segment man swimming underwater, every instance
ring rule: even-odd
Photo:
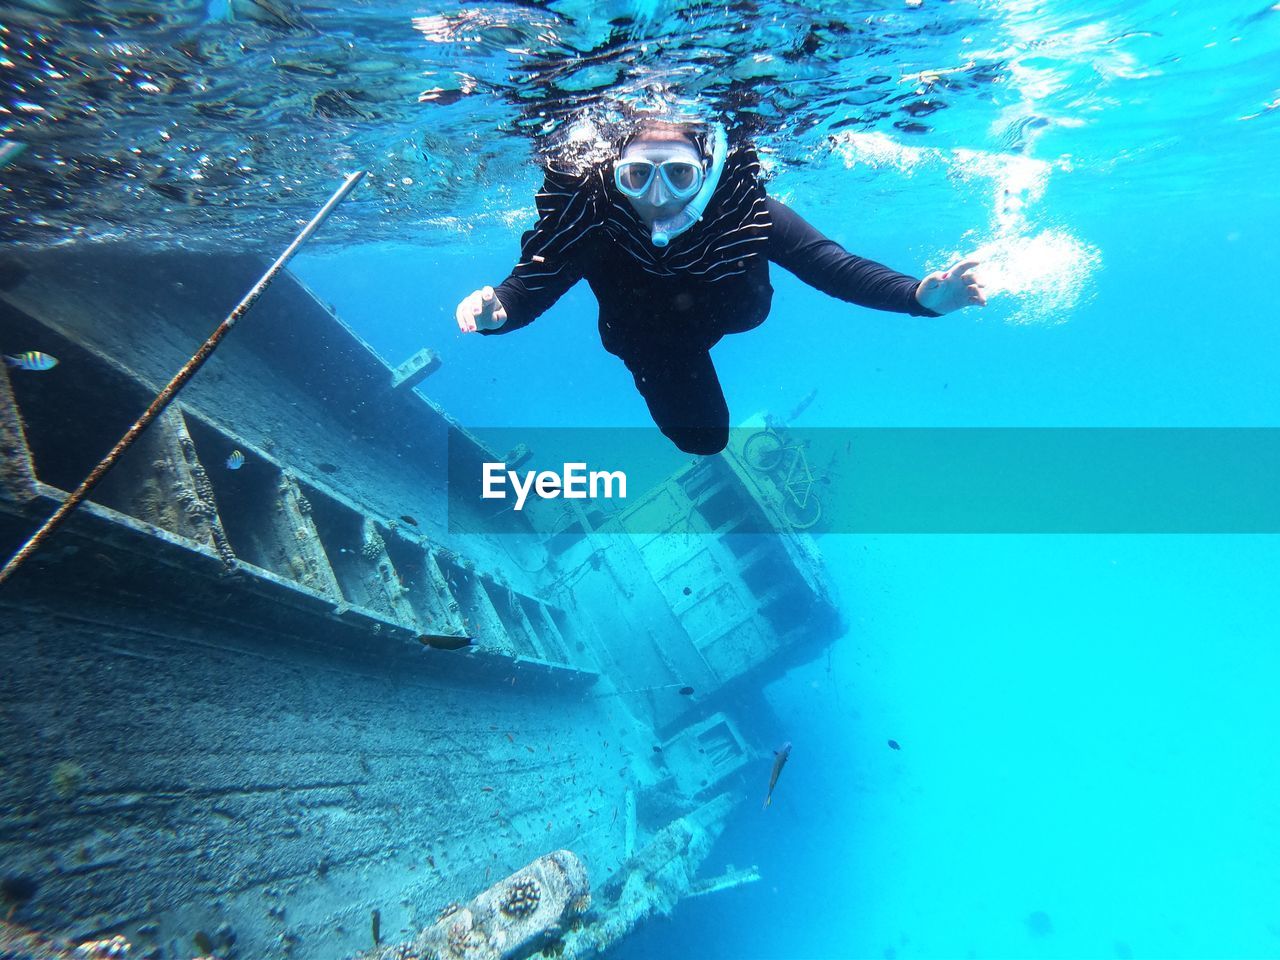
[[[536,197],[540,220],[522,239],[521,260],[496,290],[487,286],[468,295],[457,307],[456,320],[463,333],[504,334],[530,324],[584,276],[599,302],[599,330],[604,348],[624,361],[660,430],[685,452],[713,455],[727,446],[730,418],[709,350],[725,335],[753,329],[768,316],[772,294],[767,263],[775,261],[809,285],[849,303],[930,318],[970,305],[986,305],[982,287],[971,274],[978,262],[968,259],[919,280],[851,254],[822,235],[790,209],[765,194],[755,150],[745,143],[730,150],[723,127],[643,120],[622,143],[616,159],[579,176],[548,169],[543,189]]]

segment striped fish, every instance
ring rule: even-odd
[[[226,461],[226,467],[231,470],[238,470],[245,464],[245,458],[241,450],[235,449],[228,457]]]
[[[38,351],[29,351],[16,355],[7,355],[3,358],[10,366],[32,371],[46,371],[52,369],[59,361],[52,356]]]

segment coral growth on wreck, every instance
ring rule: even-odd
[[[469,953],[483,945],[483,941],[474,931],[469,924],[460,919],[450,924],[447,936],[447,944],[452,957],[465,958]]]
[[[381,536],[376,530],[370,529],[366,534],[361,551],[363,556],[370,561],[376,561],[381,558],[385,550],[385,542]]]
[[[448,904],[441,910],[436,919],[437,923],[451,916],[461,910],[461,905],[455,901]]]
[[[537,881],[533,877],[523,876],[515,879],[511,884],[501,905],[502,912],[508,916],[515,917],[523,917],[533,912],[537,907],[541,898],[541,892]]]

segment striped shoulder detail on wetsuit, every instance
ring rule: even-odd
[[[638,217],[627,201],[605,183],[603,210],[606,233],[635,259],[646,272],[658,276],[692,275],[707,282],[715,282],[747,271],[747,261],[759,256],[767,257],[770,220],[763,186],[760,180],[760,164],[753,148],[742,146],[730,152],[715,192],[701,220],[664,249],[655,247],[650,240],[651,232]]]
[[[585,237],[602,226],[599,212],[602,180],[599,171],[592,171],[582,177],[548,168],[542,189],[534,196],[539,216],[533,231],[523,239],[520,261],[511,272],[532,292],[541,289],[568,266],[572,250]]]

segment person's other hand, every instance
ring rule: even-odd
[[[469,295],[460,302],[456,310],[456,319],[460,330],[465,333],[475,332],[479,329],[492,330],[501,327],[507,320],[506,312],[491,286],[486,286]]]
[[[945,271],[931,273],[920,282],[915,294],[917,301],[923,306],[937,313],[946,313],[971,305],[986,306],[986,300],[982,284],[978,283],[972,272],[979,264],[977,260],[962,259]]]

